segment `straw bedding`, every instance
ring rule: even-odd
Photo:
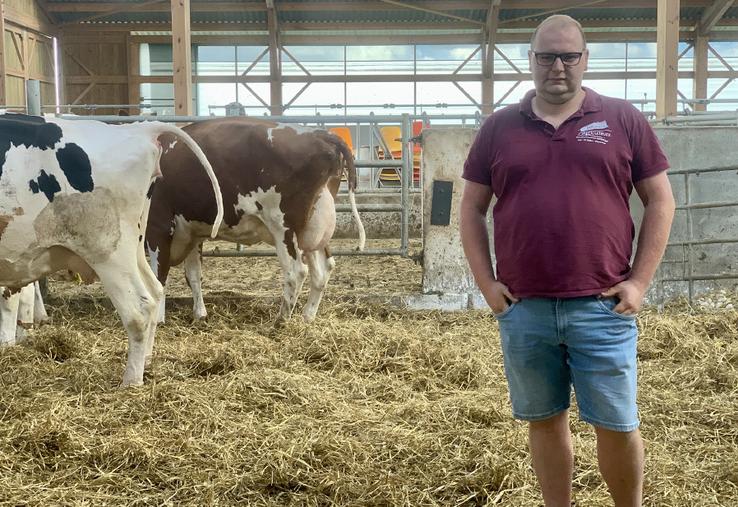
[[[410,260],[397,258],[339,258],[317,321],[306,327],[298,316],[278,330],[270,325],[277,312],[278,271],[275,259],[205,259],[205,283],[209,320],[192,324],[189,303],[171,304],[167,323],[159,328],[153,365],[142,388],[117,389],[127,349],[121,324],[106,299],[88,297],[101,293],[99,287],[81,287],[69,282],[51,282],[55,297],[48,305],[54,323],[34,330],[31,341],[0,351],[0,505],[444,505],[541,505],[527,452],[525,425],[511,420],[495,321],[485,312],[406,312],[362,298],[367,294],[383,296],[418,291],[422,269]],[[726,306],[737,301],[735,295],[722,293],[719,305],[671,304],[660,314],[648,308],[640,315],[640,406],[647,449],[646,506],[738,506],[738,312]],[[611,503],[597,470],[593,431],[575,418],[571,417],[576,450],[575,497],[578,506],[605,506]],[[174,272],[169,295],[187,295],[180,272]]]

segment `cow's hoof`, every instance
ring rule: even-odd
[[[120,389],[128,389],[134,387],[139,387],[143,386],[143,380],[142,380],[138,382],[132,382],[134,381],[128,382],[121,382],[119,386],[117,387]]]
[[[124,374],[123,378],[119,387],[122,388],[134,387],[143,385],[143,372],[139,375],[126,375]]]
[[[0,348],[15,346],[15,340],[6,340],[4,341],[0,341]]]
[[[143,380],[139,381],[134,381],[126,382],[124,379],[119,386],[120,389],[124,389],[140,387],[144,385]]]

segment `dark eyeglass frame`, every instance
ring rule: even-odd
[[[584,52],[569,52],[561,53],[541,52],[531,51],[535,58],[536,63],[540,66],[546,67],[550,67],[554,65],[557,59],[560,59],[563,65],[567,67],[572,67],[578,65]],[[546,63],[546,60],[541,61],[541,57],[546,58],[553,58],[550,63]],[[575,60],[567,62],[567,58]]]

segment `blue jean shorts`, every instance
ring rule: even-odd
[[[634,316],[621,315],[613,311],[618,299],[591,296],[574,298],[524,298],[496,316],[499,323],[506,377],[508,382],[514,418],[531,421],[544,420],[569,408],[572,385],[576,396],[580,419],[595,426],[619,432],[629,432],[638,428],[636,351],[638,334]]]

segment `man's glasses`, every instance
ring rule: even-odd
[[[545,67],[553,66],[557,58],[559,58],[563,65],[571,67],[576,65],[580,62],[583,52],[552,53],[542,52],[537,52],[533,51],[536,63],[541,66],[547,66]]]

